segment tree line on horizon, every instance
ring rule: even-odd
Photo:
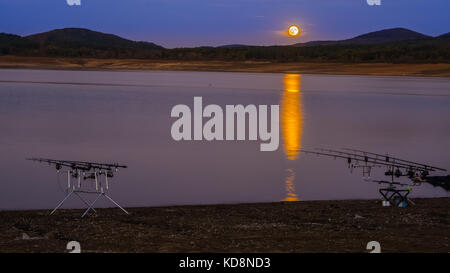
[[[450,39],[447,37],[373,44],[342,44],[299,46],[246,46],[212,47],[180,48],[168,49],[149,43],[142,42],[122,43],[116,43],[97,41],[93,43],[84,43],[73,41],[41,43],[38,41],[11,34],[0,34],[0,55],[6,55],[46,57],[129,59],[173,60],[188,61],[256,61],[287,62],[341,62],[348,63],[371,62],[406,63],[448,63],[450,59]]]

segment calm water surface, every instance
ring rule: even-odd
[[[124,206],[140,206],[253,202],[267,202],[283,200],[350,199],[378,198],[378,184],[362,181],[360,171],[350,174],[344,161],[300,154],[297,149],[318,147],[331,148],[352,147],[382,153],[388,152],[406,159],[421,161],[450,169],[450,80],[437,78],[380,77],[198,72],[106,72],[31,70],[2,70],[0,72],[0,209],[51,208],[64,196],[65,178],[57,175],[53,167],[23,160],[28,157],[43,157],[59,159],[118,162],[130,165],[114,179],[110,195]],[[203,96],[203,105],[254,104],[280,104],[280,146],[276,152],[259,152],[260,141],[173,141],[169,131],[175,119],[169,117],[172,107],[177,104],[193,105],[193,96]],[[446,192],[429,184],[414,188],[413,197],[431,197],[450,196]],[[78,207],[77,199],[67,203],[67,207]],[[374,172],[382,178],[383,169]]]

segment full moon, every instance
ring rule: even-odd
[[[289,25],[288,32],[288,36],[292,37],[296,37],[300,35],[300,28],[296,25],[291,25],[290,27]]]

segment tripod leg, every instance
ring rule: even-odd
[[[388,196],[388,199],[387,199],[391,205],[392,206],[396,206],[395,202],[394,201],[394,196],[397,194],[394,192],[389,193],[391,194],[387,193],[386,196]]]
[[[392,203],[390,199],[388,191],[385,189],[380,189],[379,192],[385,200],[386,201],[391,205],[392,205]]]
[[[106,194],[103,195],[107,198],[118,207],[127,214],[129,214],[129,212],[128,212],[116,202],[110,197]]]
[[[86,210],[81,217],[82,218],[86,215],[97,201],[100,197],[100,196],[104,194],[101,193],[100,194],[99,193],[97,197]]]
[[[76,192],[73,193],[77,196],[78,196],[81,201],[89,207],[89,203],[82,198],[81,195],[80,195]],[[96,214],[96,212],[95,208],[92,208],[92,209]]]
[[[67,194],[65,198],[60,202],[50,214],[51,215],[58,209],[62,206],[65,201],[72,195],[73,191],[71,191],[71,192]]]
[[[415,204],[408,196],[410,193],[409,189],[408,191],[405,195],[404,198],[405,196],[406,201],[410,203],[411,205],[415,205]]]

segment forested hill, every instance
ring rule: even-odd
[[[0,33],[0,55],[37,56],[47,57],[98,58],[130,58],[163,60],[200,61],[216,60],[221,61],[261,61],[284,62],[348,62],[352,63],[365,62],[422,63],[450,62],[450,37],[449,33],[434,37],[429,36],[403,28],[397,28],[378,31],[357,36],[353,38],[339,41],[316,41],[286,46],[257,46],[233,45],[214,47],[181,48],[167,49],[154,43],[133,41],[111,34],[107,34],[86,29],[74,28],[66,28],[22,37],[17,35]]]

